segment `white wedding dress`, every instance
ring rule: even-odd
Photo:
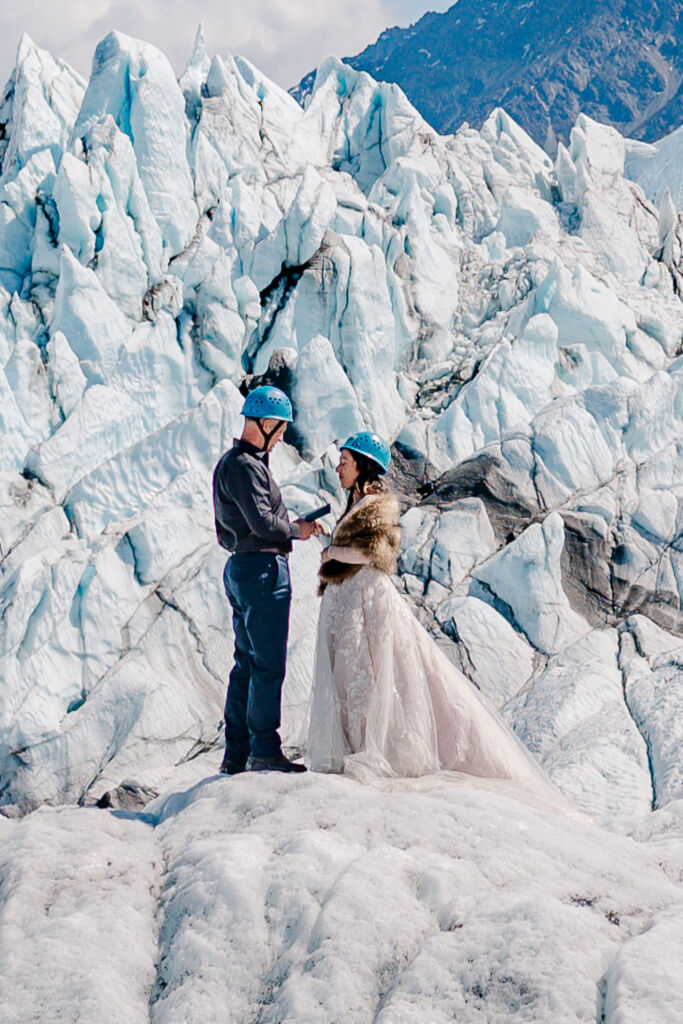
[[[385,572],[366,565],[357,574],[339,584],[328,584],[323,595],[319,621],[315,670],[309,722],[306,761],[312,771],[343,772],[363,781],[421,777],[449,770],[483,778],[511,780],[530,792],[563,802],[541,768],[466,677],[453,665],[418,621]]]

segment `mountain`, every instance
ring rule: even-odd
[[[632,141],[581,113],[553,161],[503,109],[450,137],[437,134],[397,88],[331,59],[322,64],[306,110],[239,56],[209,56],[201,35],[180,81],[156,46],[112,32],[98,45],[87,83],[24,36],[0,105],[0,977],[4,1021],[75,1020],[203,1024],[211,1020],[328,1021],[674,1021],[683,1002],[680,954],[683,901],[683,249],[681,132],[654,145]],[[396,587],[434,637],[517,734],[574,809],[567,814],[502,780],[449,775],[361,784],[346,776],[219,776],[222,708],[233,638],[211,508],[212,467],[240,429],[243,391],[259,380],[281,383],[292,396],[296,420],[271,461],[289,508],[302,514],[329,501],[338,516],[345,502],[334,471],[340,441],[363,425],[393,442],[392,482],[402,502],[402,545]],[[301,743],[314,670],[320,542],[297,543],[291,559],[294,593],[282,732],[289,749]]]
[[[460,0],[445,13],[428,13],[411,27],[386,29],[373,45],[344,61],[356,69],[366,71],[378,80],[397,83],[426,120],[442,133],[453,132],[465,121],[479,128],[495,107],[502,106],[541,145],[554,154],[559,139],[567,144],[570,129],[581,111],[599,122],[616,126],[622,134],[647,141],[655,140],[677,128],[683,120],[683,0],[606,0],[598,5],[587,0]],[[292,93],[303,102],[316,72],[311,73]]]

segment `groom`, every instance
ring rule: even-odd
[[[268,466],[269,453],[282,438],[293,417],[290,400],[278,387],[260,386],[247,395],[242,411],[245,421],[242,435],[222,457],[214,470],[213,489],[216,531],[220,545],[233,553],[224,570],[224,586],[232,608],[235,642],[234,665],[230,675],[224,712],[226,748],[220,772],[229,776],[246,771],[304,772],[305,767],[284,757],[279,736],[281,692],[285,674],[291,591],[288,557],[293,540],[305,540],[321,531],[319,524],[299,519],[291,523],[277,485]]]

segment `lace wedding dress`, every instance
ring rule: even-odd
[[[486,703],[471,682],[449,660],[417,620],[386,574],[366,565],[357,574],[337,585],[329,585],[323,594],[319,622],[314,683],[311,701],[306,760],[312,771],[343,772],[365,781],[381,778],[419,777],[447,770],[485,778],[509,779],[538,794],[560,796],[523,745]]]

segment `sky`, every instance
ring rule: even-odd
[[[165,53],[179,74],[191,52],[198,22],[203,23],[209,54],[232,52],[245,56],[282,87],[289,88],[328,55],[353,56],[378,37],[383,28],[414,23],[428,10],[446,10],[455,0],[346,0],[340,5],[318,0],[205,0],[195,4],[182,0],[24,0],[0,5],[0,89],[11,73],[20,36],[25,30],[37,45],[66,60],[87,79],[95,46],[112,28],[153,43]]]

